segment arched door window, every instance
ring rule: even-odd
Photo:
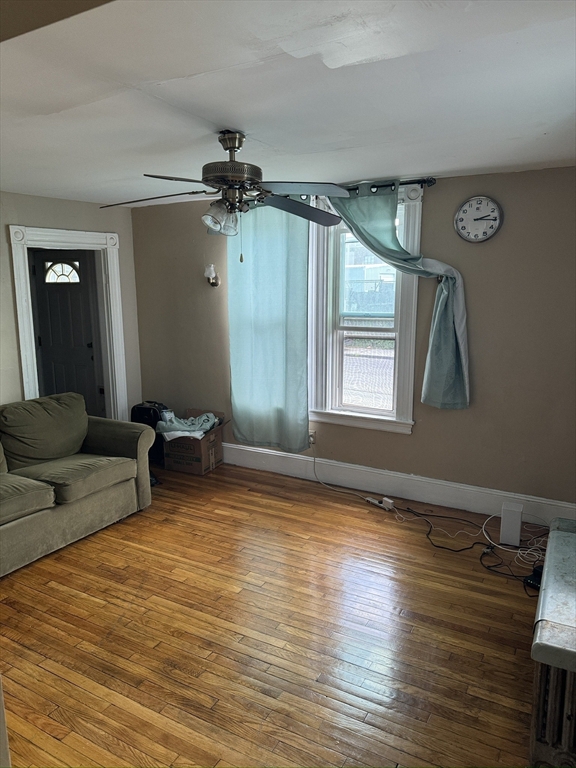
[[[75,261],[70,263],[66,262],[45,262],[45,267],[46,271],[45,278],[46,283],[80,283],[79,268],[79,262]]]

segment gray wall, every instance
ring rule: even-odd
[[[139,350],[131,218],[130,210],[123,208],[100,210],[97,204],[6,193],[0,194],[0,219],[1,223],[0,244],[0,404],[21,399],[23,395],[19,355],[11,254],[8,225],[19,225],[31,227],[117,233],[119,237],[120,271],[123,311],[128,393],[128,401],[131,405],[141,400],[141,387]]]
[[[422,248],[424,255],[446,261],[463,272],[468,309],[472,394],[471,408],[463,411],[441,411],[419,403],[430,321],[436,285],[434,280],[420,280],[417,327],[415,424],[412,436],[318,423],[316,452],[319,457],[455,482],[574,502],[575,350],[574,168],[538,171],[440,179],[435,187],[426,190],[423,207]],[[224,238],[208,236],[199,219],[206,203],[191,202],[133,209],[133,222],[144,397],[162,400],[181,414],[189,406],[230,412],[227,316],[227,289]],[[463,242],[453,230],[453,214],[460,203],[473,194],[491,195],[504,207],[504,225],[494,239],[477,245]],[[211,288],[203,277],[204,264],[214,262],[224,281],[220,288]],[[224,438],[233,441],[229,428]]]

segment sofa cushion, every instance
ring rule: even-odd
[[[137,476],[137,462],[132,459],[121,457],[106,457],[89,454],[77,453],[75,455],[15,470],[13,474],[50,484],[54,489],[56,496],[56,502],[60,504],[72,502],[95,492]]]
[[[0,473],[4,473],[8,471],[7,463],[6,460],[2,444],[0,441]]]
[[[0,473],[0,525],[26,516],[43,509],[53,506],[55,497],[54,490],[50,485],[24,477],[20,477],[9,473]]]
[[[0,406],[0,432],[9,470],[16,469],[72,455],[79,451],[86,436],[88,421],[83,397],[76,393],[62,393],[30,400],[12,403]]]

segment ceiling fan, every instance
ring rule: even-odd
[[[220,198],[211,203],[208,211],[201,219],[212,232],[229,236],[237,235],[238,229],[238,214],[248,212],[250,202],[274,207],[324,226],[335,226],[342,220],[339,216],[290,198],[288,195],[300,195],[304,198],[309,195],[349,197],[349,192],[343,187],[332,183],[263,181],[261,168],[253,164],[238,162],[234,156],[240,151],[246,138],[240,131],[223,130],[218,134],[218,139],[224,150],[229,152],[229,160],[209,163],[203,166],[201,180],[172,176],[143,174],[147,177],[182,182],[202,184],[211,189],[176,193],[101,206],[105,208],[171,197],[203,194],[209,196],[219,194]]]

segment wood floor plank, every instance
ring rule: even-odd
[[[226,465],[203,477],[161,471],[151,507],[0,579],[0,654],[14,766],[146,766],[217,768],[264,766],[479,767],[517,768],[527,762],[533,664],[530,653],[535,605],[518,582],[490,574],[479,563],[479,548],[460,553],[432,548],[425,536],[426,524],[375,510],[355,496],[338,493],[304,480]],[[451,548],[477,539],[449,535],[465,528],[476,533],[484,517],[404,500],[400,505],[427,514],[446,514],[433,532],[433,541]]]
[[[186,740],[179,736],[158,726],[158,725],[142,719],[117,707],[113,707],[110,712],[118,721],[137,730],[146,729],[150,736],[160,744],[176,751],[178,760],[188,760],[191,764],[208,767],[215,765],[218,759],[218,751],[208,752],[194,743],[193,739]]]
[[[133,765],[132,761],[127,759],[126,757],[122,758],[105,749],[95,733],[93,736],[93,741],[74,731],[72,731],[62,740],[63,743],[72,748],[82,756],[81,766],[86,758],[96,760],[100,766],[115,766],[115,768],[129,768]]]
[[[11,678],[4,674],[2,681],[4,692],[9,695],[32,708],[34,712],[45,715],[47,715],[57,707],[57,704],[49,700],[21,685]]]
[[[354,731],[342,726],[333,726],[330,730],[322,729],[323,719],[313,716],[302,717],[302,713],[298,712],[296,716],[286,714],[274,713],[268,718],[266,725],[273,724],[278,727],[280,735],[284,731],[299,735],[306,742],[317,743],[328,748],[337,746],[338,751],[345,757],[344,764],[350,759],[366,762],[379,765],[385,757],[391,765],[396,766],[396,758],[391,755],[385,756],[386,749],[382,745],[359,736]],[[282,740],[286,743],[286,737],[282,735]],[[295,746],[299,746],[298,742],[292,742]]]
[[[70,729],[60,724],[52,718],[44,714],[39,712],[33,707],[19,700],[14,698],[6,691],[4,693],[5,706],[8,706],[10,711],[50,736],[61,741],[70,733]]]
[[[16,667],[6,676],[6,680],[13,679],[32,692],[40,694],[55,705],[54,709],[59,706],[66,706],[74,711],[89,714],[93,711],[102,712],[109,706],[109,702],[104,699],[93,696],[87,688],[71,684],[57,675],[51,673],[39,666],[34,667],[22,665],[22,669]]]
[[[197,734],[201,734],[212,742],[234,751],[238,755],[242,755],[244,765],[256,766],[275,765],[273,752],[267,746],[276,747],[277,741],[263,736],[261,742],[266,746],[260,746],[260,741],[256,732],[248,726],[239,721],[228,724],[233,730],[228,730],[222,721],[215,723],[209,722],[171,706],[167,706],[162,713],[168,718],[192,731]]]
[[[82,765],[91,766],[98,766],[97,762],[86,756],[82,756],[72,748],[63,743],[58,739],[51,736],[44,730],[23,719],[17,714],[7,708],[6,717],[7,725],[9,732],[14,732],[26,739],[57,760],[63,765],[71,768]]]
[[[57,758],[41,749],[38,745],[21,736],[18,732],[8,729],[9,742],[12,764],[14,766],[45,766],[45,768],[61,768],[63,763]]]
[[[124,732],[119,738],[114,731],[118,730],[104,720],[97,724],[76,713],[60,708],[52,715],[73,728],[75,732],[84,737],[88,741],[92,741],[114,755],[116,761],[126,762],[130,765],[146,768],[161,768],[166,762],[156,758],[136,747],[124,738]],[[81,765],[88,760],[84,754],[81,759],[71,765]]]
[[[50,716],[67,726],[82,727],[85,734],[101,732],[106,733],[110,738],[110,743],[114,745],[112,748],[115,752],[117,745],[122,745],[120,752],[116,752],[120,757],[128,754],[141,755],[159,762],[162,765],[169,765],[178,756],[178,752],[151,738],[144,728],[136,729],[132,727],[132,723],[125,724],[118,718],[116,708],[112,705],[102,713],[94,713],[90,715],[80,715],[64,708],[60,708]]]

